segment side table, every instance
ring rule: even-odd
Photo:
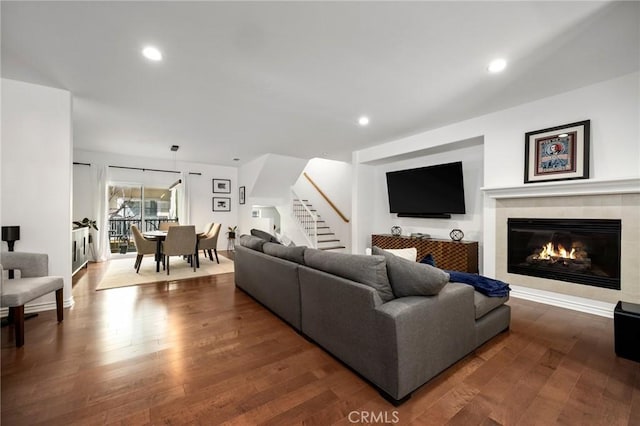
[[[621,357],[640,362],[640,305],[627,302],[619,301],[614,310],[614,327],[615,349],[616,354]]]

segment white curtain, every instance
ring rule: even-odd
[[[94,210],[97,214],[97,226],[98,228],[96,240],[93,245],[94,249],[93,253],[94,261],[101,262],[108,260],[111,256],[109,240],[108,202],[107,198],[108,188],[108,166],[103,166],[97,169],[97,186],[94,197]]]
[[[188,177],[188,173],[182,172],[181,175],[182,184],[177,187],[178,199],[179,206],[178,207],[178,215],[180,224],[191,224],[190,209],[190,195]]]

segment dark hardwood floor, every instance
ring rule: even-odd
[[[55,310],[43,313],[25,323],[25,347],[14,348],[12,327],[1,329],[1,417],[3,425],[124,424],[128,425],[191,424],[299,424],[312,425],[380,423],[407,425],[538,425],[561,424],[584,425],[640,425],[640,364],[614,356],[612,320],[512,298],[512,328],[498,336],[420,388],[406,404],[396,408],[386,402],[372,387],[235,287],[232,274],[161,284],[152,284],[101,291],[94,291],[105,269],[103,264],[93,264],[74,278],[75,307],[65,310],[65,322],[57,324]]]

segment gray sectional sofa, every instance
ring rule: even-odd
[[[470,285],[441,281],[443,271],[429,270],[436,277],[437,285],[429,285],[426,292],[433,295],[396,297],[386,291],[388,283],[408,277],[399,272],[396,262],[387,262],[385,256],[371,256],[334,253],[302,247],[287,247],[252,236],[242,236],[235,252],[235,284],[307,337],[357,372],[380,390],[382,395],[396,405],[407,400],[413,391],[493,337],[508,328],[510,323],[510,307],[504,303],[509,297],[489,298],[477,292]]]

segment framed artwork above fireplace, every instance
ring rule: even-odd
[[[578,122],[555,127],[525,133],[525,168],[524,183],[529,183],[579,179],[589,179],[589,173],[590,120]]]

